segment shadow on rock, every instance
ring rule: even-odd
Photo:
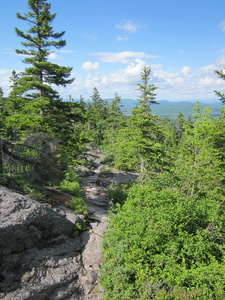
[[[67,209],[58,212],[44,206],[35,201],[17,193],[13,192],[0,185],[0,263],[1,267],[0,274],[0,298],[6,300],[38,299],[42,300],[51,299],[82,299],[83,288],[78,279],[86,274],[83,265],[81,253],[84,246],[79,237],[73,237],[74,224],[80,221],[79,216],[75,217],[73,222],[67,219]]]

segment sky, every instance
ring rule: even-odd
[[[53,50],[49,57],[49,61],[73,68],[71,76],[75,78],[74,82],[66,87],[61,87],[57,89],[63,99],[67,99],[70,95],[75,99],[79,99],[81,94],[85,99],[90,99],[93,93],[93,88],[97,88],[102,98],[113,98],[116,92],[122,98],[138,99],[137,85],[140,81],[140,74],[144,66],[151,66],[151,74],[149,83],[158,86],[156,100],[185,101],[219,100],[215,94],[214,90],[225,92],[225,81],[221,79],[215,74],[215,70],[225,69],[225,0],[107,0],[51,0],[51,12],[57,14],[52,24],[55,32],[65,31],[64,38],[68,44],[59,51]],[[28,12],[27,0],[12,0],[8,1],[0,0],[1,17],[0,22],[0,84],[6,97],[10,89],[10,77],[12,70],[23,71],[26,66],[22,61],[23,57],[15,53],[15,49],[25,49],[21,44],[22,38],[16,35],[14,27],[26,31],[29,27],[29,23],[16,18],[16,12],[23,14]]]

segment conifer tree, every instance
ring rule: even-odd
[[[141,92],[138,100],[139,104],[132,110],[132,114],[128,119],[125,126],[118,131],[118,135],[111,151],[114,152],[116,166],[124,169],[140,171],[150,170],[154,171],[158,168],[158,164],[161,159],[162,146],[160,142],[160,137],[161,133],[154,117],[151,113],[150,104],[156,103],[154,90],[157,88],[153,84],[149,84],[149,76],[151,71],[150,67],[145,66],[141,74],[142,85],[138,83],[138,90]]]
[[[220,98],[219,100],[223,103],[221,104],[225,104],[225,94],[219,91],[217,91],[215,90],[216,95],[220,97]],[[215,72],[218,76],[220,78],[224,80],[225,80],[225,75],[224,70],[215,70]]]
[[[68,79],[69,76],[72,69],[71,67],[63,67],[48,61],[48,57],[53,51],[55,49],[59,50],[66,45],[66,41],[61,39],[65,32],[55,33],[51,24],[54,19],[55,19],[56,13],[52,14],[50,12],[51,4],[44,0],[28,0],[28,4],[29,12],[22,15],[18,12],[16,15],[18,19],[26,21],[30,26],[27,32],[24,32],[17,28],[15,28],[16,34],[24,40],[26,40],[20,43],[27,49],[20,50],[16,49],[16,53],[28,56],[23,59],[23,62],[32,66],[27,68],[21,74],[18,82],[19,88],[13,91],[23,95],[27,91],[26,98],[46,97],[53,99],[58,99],[59,97],[58,93],[50,87],[52,84],[64,86],[73,82],[74,79]]]
[[[155,99],[156,94],[153,92],[158,88],[153,85],[154,84],[149,84],[150,75],[151,73],[151,69],[149,66],[145,66],[142,71],[140,75],[141,75],[141,79],[142,83],[138,83],[137,85],[138,85],[137,91],[138,89],[140,91],[140,95],[138,99],[137,99],[144,110],[145,109],[147,110],[145,111],[150,111],[150,104],[157,104],[157,102]]]
[[[182,134],[184,130],[184,125],[185,121],[184,119],[184,115],[180,112],[177,116],[176,120],[175,118],[176,133],[177,137],[177,141],[179,142],[182,136]]]
[[[118,127],[120,122],[123,117],[123,113],[121,108],[122,108],[123,105],[121,103],[121,98],[116,92],[114,98],[110,104],[109,109],[108,117],[107,120],[108,124],[108,128],[110,128],[116,130]]]
[[[57,101],[61,101],[60,97],[57,91],[53,89],[52,85],[63,86],[72,83],[74,79],[69,79],[72,68],[57,65],[48,61],[50,55],[55,49],[59,50],[66,45],[66,41],[62,39],[65,32],[55,33],[51,24],[55,18],[56,14],[50,14],[51,4],[44,0],[28,0],[28,7],[29,11],[23,15],[19,13],[16,14],[17,18],[28,23],[29,29],[25,32],[15,27],[16,34],[24,40],[20,42],[25,49],[20,50],[16,49],[16,53],[21,54],[26,57],[22,60],[27,66],[24,71],[17,74],[13,71],[11,79],[12,83],[12,89],[9,95],[9,100],[7,104],[11,115],[7,118],[6,123],[10,136],[13,131],[18,133],[28,130],[29,133],[46,130],[55,124],[48,124],[51,119],[50,115],[57,110]]]
[[[92,93],[91,100],[92,100],[88,105],[87,109],[88,127],[91,137],[95,146],[100,146],[103,140],[104,130],[105,132],[106,126],[106,120],[108,116],[108,102],[102,99],[99,92],[96,86],[93,90],[93,95]]]
[[[104,145],[107,149],[111,150],[111,145],[116,142],[116,138],[118,134],[118,130],[124,126],[125,121],[125,117],[123,114],[122,109],[121,98],[116,92],[114,98],[111,102],[109,106],[108,118],[106,119],[107,125],[104,136]]]

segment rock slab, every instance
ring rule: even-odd
[[[37,202],[4,187],[0,185],[0,299],[9,300],[19,300],[28,299],[32,300],[61,299],[82,299],[83,289],[78,278],[84,276],[85,272],[83,268],[81,253],[84,246],[79,237],[73,237],[73,233],[74,223],[79,222],[79,217],[73,219],[73,222],[66,218],[67,213],[58,212],[44,206]]]

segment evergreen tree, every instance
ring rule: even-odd
[[[156,94],[153,92],[158,88],[153,85],[154,84],[149,84],[150,75],[151,73],[151,69],[149,66],[145,66],[142,71],[140,75],[141,75],[141,79],[142,83],[138,83],[137,85],[138,85],[137,91],[138,89],[140,91],[140,95],[138,99],[139,102],[143,109],[147,110],[145,111],[150,111],[150,104],[157,104],[157,102],[155,99]]]
[[[220,98],[219,100],[223,103],[221,104],[225,104],[225,94],[219,91],[215,91],[216,95],[220,97]],[[225,80],[225,75],[224,70],[215,70],[215,72],[218,76],[220,78],[224,80]]]
[[[118,126],[118,123],[121,118],[122,118],[123,114],[122,109],[123,105],[121,103],[121,98],[116,92],[114,98],[110,104],[109,109],[107,121],[108,121],[108,126],[114,128],[115,130]]]
[[[209,107],[202,112],[198,102],[195,107],[194,122],[184,122],[182,135],[177,147],[178,151],[171,158],[170,167],[167,171],[163,170],[135,185],[128,192],[128,196],[124,204],[118,208],[117,213],[113,215],[103,242],[103,265],[100,280],[104,288],[105,299],[174,299],[180,300],[197,299],[225,299],[224,287],[225,271],[224,257],[225,234],[224,227],[225,222],[224,179],[224,143],[225,139],[224,130],[225,126],[224,117],[215,120],[211,117]],[[165,135],[165,128],[160,124],[163,128],[163,132]]]
[[[66,45],[66,41],[61,39],[65,32],[55,33],[51,24],[55,18],[56,14],[50,14],[51,5],[45,0],[28,0],[28,4],[29,12],[22,15],[17,12],[17,18],[21,20],[26,21],[29,25],[29,29],[25,32],[15,27],[16,34],[24,40],[20,43],[26,48],[21,50],[16,49],[16,53],[24,55],[23,62],[30,66],[18,74],[14,71],[11,78],[12,84],[12,89],[9,95],[9,100],[7,105],[10,110],[10,116],[6,119],[9,135],[12,135],[12,132],[28,131],[30,133],[46,130],[50,125],[46,124],[55,104],[54,100],[60,100],[58,92],[52,88],[52,85],[63,86],[72,83],[74,79],[69,79],[72,68],[57,65],[48,61],[49,56],[55,49],[59,50]]]
[[[106,128],[106,124],[107,124],[106,120],[108,116],[108,102],[102,99],[99,92],[96,86],[93,90],[93,95],[92,93],[91,99],[92,101],[88,104],[87,108],[88,128],[88,129],[90,133],[90,137],[92,141],[95,146],[99,146],[101,145],[104,138],[104,132]]]
[[[149,67],[144,67],[141,73],[141,79],[143,83],[138,85],[141,92],[140,96],[138,100],[138,105],[132,110],[132,114],[127,120],[126,125],[118,131],[115,143],[112,148],[111,151],[115,158],[115,166],[120,168],[132,170],[144,171],[148,169],[153,171],[159,168],[162,155],[162,146],[160,140],[161,133],[155,117],[151,113],[150,105],[157,102],[155,100],[155,94],[152,92],[157,88],[152,84],[148,83],[151,70]]]
[[[176,133],[177,137],[177,141],[181,141],[180,140],[182,136],[182,134],[184,130],[184,125],[185,121],[184,119],[184,115],[180,112],[177,116],[176,120],[175,118]]]
[[[106,120],[107,122],[107,126],[105,132],[104,140],[104,144],[105,146],[110,148],[113,143],[115,142],[118,132],[118,131],[123,125],[125,121],[125,117],[123,114],[122,109],[121,98],[116,92],[114,98],[111,102],[109,106],[108,117]]]
[[[0,116],[1,114],[0,121],[0,138],[3,134],[3,129],[5,121],[4,115],[3,114],[4,110],[5,102],[4,94],[2,89],[0,86]]]
[[[25,55],[23,62],[32,66],[25,69],[25,71],[21,73],[18,83],[19,87],[13,92],[22,95],[27,92],[26,97],[28,98],[46,97],[52,99],[58,99],[59,97],[58,93],[50,87],[52,84],[64,86],[73,82],[74,79],[68,79],[72,68],[59,66],[48,61],[48,57],[55,47],[58,50],[66,45],[66,41],[61,39],[65,32],[55,33],[51,24],[55,18],[56,14],[51,14],[50,12],[51,4],[44,0],[28,0],[28,7],[30,11],[22,15],[17,12],[17,18],[26,21],[30,26],[27,32],[24,32],[15,27],[16,34],[26,41],[20,42],[27,49],[20,50],[16,49],[16,53]]]

